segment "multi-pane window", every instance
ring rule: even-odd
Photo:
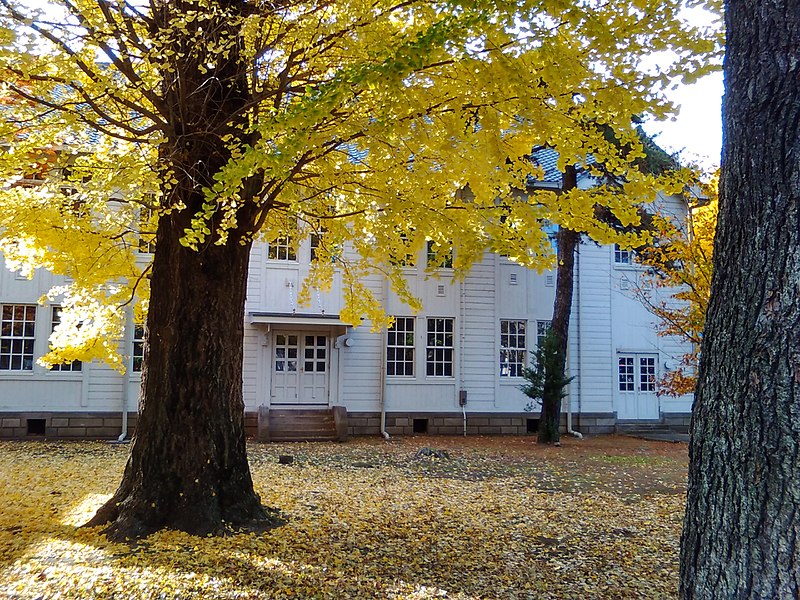
[[[278,334],[275,338],[275,372],[298,372],[298,354],[299,340],[297,335],[292,335]]]
[[[82,371],[82,363],[78,359],[69,363],[58,364],[54,364],[50,367],[50,371],[69,372]],[[54,331],[61,321],[61,306],[52,306],[51,323],[51,332]]]
[[[271,260],[283,260],[292,261],[297,260],[297,255],[295,254],[294,247],[292,244],[292,238],[288,236],[282,236],[270,242],[267,257]]]
[[[614,249],[614,263],[620,265],[629,265],[633,264],[633,260],[634,252],[631,250],[621,248],[619,244],[615,244]]]
[[[24,305],[2,304],[2,319],[0,323],[0,370],[29,371],[33,369],[33,363],[35,336],[35,325],[36,305]]]
[[[323,373],[326,371],[327,357],[327,338],[323,336],[306,335],[304,341],[304,372],[311,373]]]
[[[635,382],[634,359],[633,357],[619,357],[618,362],[618,381],[619,391],[628,392],[635,390]]]
[[[317,258],[318,250],[320,246],[321,238],[319,234],[313,233],[315,234],[311,234],[309,242],[310,248],[310,258],[313,263]]]
[[[645,357],[639,356],[639,372],[640,390],[644,392],[656,392],[656,357]]]
[[[448,248],[444,253],[432,240],[428,240],[426,248],[427,256],[427,268],[453,268],[453,254],[452,247]]]
[[[139,228],[138,251],[141,253],[154,253],[156,238],[155,232],[158,224],[155,222],[153,209],[146,207],[142,207],[139,214]]]
[[[326,252],[330,254],[330,259],[333,263],[341,253],[341,248],[337,245],[325,247],[322,241],[322,234],[312,233],[310,236],[309,244],[310,248],[310,258],[313,263],[321,253],[323,256]],[[320,251],[321,247],[323,251]]]
[[[277,238],[269,244],[268,251],[268,258],[272,260],[289,261],[296,261],[296,255],[291,236],[283,236]]]
[[[134,326],[134,331],[132,351],[132,372],[141,372],[144,360],[145,335],[146,335],[144,326],[138,324]]]
[[[537,323],[537,346],[542,347],[544,340],[551,328],[552,324],[551,320],[538,320]]]
[[[414,267],[416,263],[415,254],[411,249],[409,240],[407,234],[401,233],[399,237],[400,244],[398,246],[397,253],[389,260],[395,265],[403,267]]]
[[[426,370],[427,376],[442,377],[453,377],[454,352],[454,318],[427,318]]]
[[[527,322],[524,320],[501,320],[500,325],[500,377],[521,377],[526,364],[526,330]]]
[[[387,332],[387,375],[398,376],[414,376],[415,345],[414,334],[415,317],[396,317],[394,322]]]

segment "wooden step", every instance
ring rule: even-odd
[[[293,441],[330,441],[343,440],[345,436],[338,430],[334,410],[339,410],[342,419],[342,412],[346,420],[346,411],[341,408],[338,409],[264,409],[261,418],[265,420],[263,430],[262,440],[278,442]],[[346,422],[343,429],[346,435]]]

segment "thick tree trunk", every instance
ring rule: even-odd
[[[714,252],[714,269],[692,425],[688,495],[681,551],[681,593],[683,598],[800,598],[800,289],[800,10],[793,0],[728,0],[726,9],[727,53],[725,65],[724,140],[719,219]]]
[[[136,538],[165,526],[196,534],[223,533],[230,528],[270,526],[271,521],[253,488],[246,456],[242,391],[243,324],[249,245],[210,246],[199,253],[179,245],[175,227],[160,227],[151,283],[151,304],[147,322],[147,353],[143,375],[143,400],[132,449],[120,488],[88,525],[111,523],[106,531],[113,539]]]
[[[225,245],[217,245],[224,221],[220,215],[230,200],[206,196],[221,168],[229,162],[232,152],[225,138],[249,144],[246,107],[250,101],[247,60],[242,56],[240,29],[247,4],[242,0],[187,1],[157,4],[153,26],[156,31],[184,29],[191,33],[167,43],[173,62],[164,72],[162,86],[164,104],[160,108],[166,122],[165,139],[159,149],[159,166],[166,174],[152,272],[140,414],[132,449],[121,484],[112,499],[102,507],[88,525],[110,524],[105,531],[114,539],[137,538],[164,526],[197,534],[224,533],[232,528],[264,528],[275,522],[254,491],[245,450],[242,368],[244,309],[252,231],[262,209],[254,197],[262,188],[262,181],[256,174],[244,183],[237,199],[236,220]],[[192,218],[206,214],[208,234],[198,250],[187,249],[179,241],[192,226]],[[192,37],[208,41],[208,45],[195,43]]]
[[[558,259],[556,279],[556,287],[551,331],[556,337],[559,343],[557,374],[561,379],[565,379],[566,363],[568,347],[568,334],[573,297],[574,279],[574,259],[580,236],[579,232],[561,227],[556,234]],[[561,389],[554,391],[551,387],[551,394],[544,394],[537,436],[537,443],[547,444],[558,442],[560,437]],[[565,168],[562,190],[567,191],[577,187],[577,173],[575,167],[570,165]]]

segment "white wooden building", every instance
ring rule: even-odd
[[[297,306],[297,290],[308,271],[313,249],[307,242],[295,252],[287,245],[257,245],[251,255],[245,331],[244,393],[248,433],[268,439],[286,413],[315,410],[335,413],[338,427],[351,435],[466,434],[524,434],[536,431],[538,411],[520,391],[519,369],[529,361],[551,318],[555,287],[555,272],[539,274],[488,252],[461,280],[448,269],[440,269],[435,277],[425,272],[426,255],[404,271],[413,294],[422,299],[423,311],[414,315],[377,276],[367,282],[396,322],[389,331],[371,332],[368,324],[353,328],[340,320],[341,280],[337,277],[330,292],[313,294],[310,308]],[[657,337],[653,318],[634,295],[644,272],[626,250],[589,243],[581,245],[577,259],[568,369],[574,377],[563,409],[571,414],[571,428],[587,434],[613,431],[621,423],[658,421],[680,427],[687,427],[692,398],[656,396],[655,380],[674,367],[687,348],[679,339]],[[127,374],[122,375],[99,363],[62,365],[49,370],[35,361],[47,351],[48,337],[58,316],[58,305],[37,303],[42,294],[59,281],[49,273],[39,271],[31,281],[3,268],[0,272],[0,437],[52,436],[114,438],[135,427],[142,355],[141,328],[129,327]],[[688,208],[682,198],[658,198],[657,209],[684,220]]]

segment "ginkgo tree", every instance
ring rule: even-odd
[[[717,176],[697,189],[701,201],[690,207],[690,219],[684,227],[665,217],[655,217],[652,222],[655,243],[639,250],[637,261],[650,268],[652,274],[647,280],[647,284],[636,292],[646,309],[659,319],[658,332],[660,336],[676,336],[690,344],[691,350],[680,357],[680,363],[677,368],[668,372],[659,383],[661,393],[676,396],[693,393],[696,382],[696,373],[711,285],[713,245],[718,213]],[[667,290],[671,292],[669,300],[662,299],[654,290]]]
[[[658,180],[629,167],[640,153],[631,115],[668,115],[661,93],[675,75],[697,75],[716,42],[678,17],[680,2],[658,0],[562,1],[460,1],[51,0],[63,13],[37,10],[15,0],[0,0],[3,153],[0,157],[0,174],[7,184],[0,195],[0,247],[11,267],[42,268],[71,277],[69,284],[51,292],[62,296],[66,323],[84,323],[61,336],[48,360],[101,357],[122,364],[109,340],[120,337],[123,305],[134,304],[146,320],[148,339],[137,431],[120,488],[91,521],[116,538],[137,537],[164,526],[202,534],[270,524],[271,518],[254,491],[245,455],[241,370],[248,255],[254,241],[321,235],[311,279],[322,287],[339,268],[347,282],[343,318],[355,323],[365,316],[377,327],[386,320],[363,282],[365,274],[381,272],[412,307],[419,305],[405,287],[399,260],[426,242],[455,240],[455,269],[464,271],[487,250],[501,251],[529,268],[552,266],[551,245],[541,226],[546,222],[581,229],[600,242],[618,241],[620,235],[593,215],[601,205],[626,224],[638,218],[636,204],[650,200],[656,187],[675,188],[677,181]],[[625,181],[625,194],[576,189],[558,196],[544,190],[525,192],[540,172],[528,158],[534,146],[555,148],[564,164],[589,164],[589,154]],[[152,264],[143,266],[133,257],[141,215],[154,214],[156,248]],[[602,123],[616,133],[612,142],[584,123]],[[38,185],[20,185],[33,173],[45,173]],[[657,69],[647,57],[672,56]],[[347,257],[329,260],[344,245]]]

